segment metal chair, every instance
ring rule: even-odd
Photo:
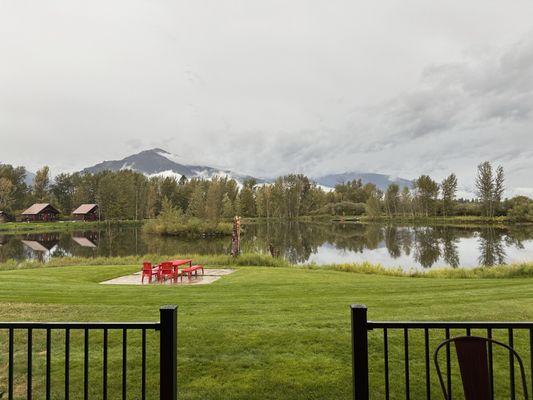
[[[445,340],[438,345],[434,353],[434,361],[438,377],[444,396],[445,400],[451,399],[451,393],[448,394],[439,365],[438,358],[439,350],[453,342],[455,344],[456,352],[461,374],[465,400],[489,400],[493,399],[493,394],[491,390],[487,352],[487,344],[489,343],[497,345],[507,349],[518,362],[521,375],[521,379],[523,388],[524,399],[529,400],[525,372],[522,360],[516,351],[508,345],[492,339],[482,337],[470,336],[462,336]]]

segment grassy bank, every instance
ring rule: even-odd
[[[466,268],[432,268],[427,270],[392,268],[366,262],[360,263],[316,265],[317,264],[294,265],[281,258],[275,258],[265,254],[251,253],[245,253],[236,258],[229,255],[181,254],[168,255],[148,254],[140,256],[114,257],[96,257],[92,258],[74,257],[64,257],[52,258],[45,263],[32,260],[19,261],[11,260],[0,264],[0,271],[18,270],[48,267],[63,267],[83,265],[97,266],[102,265],[141,265],[143,261],[149,261],[155,263],[170,259],[180,259],[189,258],[200,264],[206,265],[226,267],[259,266],[264,267],[320,270],[331,270],[343,272],[373,275],[419,278],[471,279],[476,278],[485,279],[527,277],[533,278],[533,263],[510,264],[486,267]]]
[[[378,222],[383,223],[411,224],[418,225],[435,225],[458,226],[480,227],[487,226],[495,226],[504,227],[520,225],[529,225],[533,224],[533,221],[517,222],[505,216],[495,217],[491,218],[487,217],[475,216],[423,217],[420,216],[416,217],[393,217],[383,216],[371,218],[367,216],[347,216],[343,218],[339,217],[333,217],[333,221],[359,222],[366,223],[374,223]]]
[[[0,233],[10,234],[25,233],[39,233],[63,231],[71,231],[90,230],[110,226],[120,225],[141,226],[144,221],[93,221],[89,222],[77,221],[56,221],[54,222],[16,222],[0,223]]]
[[[375,320],[533,320],[533,281],[529,279],[418,279],[314,269],[245,267],[211,285],[182,287],[160,286],[120,286],[98,285],[100,281],[136,271],[138,266],[84,266],[49,268],[41,274],[32,270],[0,271],[0,320],[98,320],[157,321],[160,304],[179,304],[178,353],[180,399],[192,400],[229,399],[303,399],[339,400],[351,398],[351,367],[349,303],[365,303],[369,309],[369,318]],[[425,398],[424,377],[423,335],[411,334],[410,339],[411,398]],[[403,350],[401,334],[389,332],[389,344],[392,391],[390,399],[403,399]],[[372,398],[384,398],[382,379],[382,335],[378,332],[369,332]],[[121,377],[121,332],[111,332],[109,355],[109,398],[119,398]],[[63,398],[64,335],[56,332],[52,339],[52,398]],[[71,392],[82,393],[83,375],[83,332],[71,332]],[[90,340],[90,398],[101,398],[101,334],[93,333]],[[128,334],[128,388],[137,395],[140,385],[139,334]],[[34,331],[34,398],[43,398],[45,334]],[[15,371],[16,393],[23,398],[25,389],[25,333],[16,334]],[[148,331],[148,370],[157,371],[157,335]],[[508,375],[507,357],[494,356],[498,361],[495,371],[498,383]],[[516,333],[515,348],[528,359],[528,336]],[[0,371],[5,371],[7,333],[0,332]],[[147,377],[148,398],[156,398],[157,373],[149,373]],[[497,385],[496,398],[509,398],[506,385]],[[432,331],[430,344],[433,349],[444,337]],[[439,398],[436,376],[432,374],[432,397]],[[5,388],[6,374],[0,373],[0,389]],[[496,338],[505,340],[506,332],[495,332]],[[454,375],[454,388],[461,381]],[[465,333],[452,330],[452,335]]]

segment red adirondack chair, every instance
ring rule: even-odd
[[[153,268],[151,263],[149,262],[143,262],[142,275],[142,283],[144,283],[144,280],[145,276],[148,277],[148,282],[152,282],[152,279],[154,274],[159,281],[159,268],[155,267],[156,268]]]
[[[159,266],[159,279],[164,281],[165,277],[168,277],[174,279],[177,277],[174,266],[173,267],[172,262],[162,262]]]

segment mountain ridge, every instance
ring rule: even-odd
[[[89,167],[84,168],[81,172],[86,173],[97,173],[105,170],[118,171],[124,169],[130,169],[144,174],[148,176],[170,176],[178,179],[182,176],[189,178],[212,179],[216,177],[226,177],[237,181],[242,184],[245,179],[250,178],[256,179],[258,183],[272,183],[275,178],[259,178],[229,170],[202,165],[193,165],[180,162],[180,157],[160,148],[154,148],[130,155],[119,160],[107,160]],[[402,178],[394,178],[389,175],[376,173],[356,172],[343,172],[345,173],[329,174],[310,178],[316,183],[326,188],[333,188],[337,184],[357,179],[361,179],[363,183],[374,183],[379,189],[384,190],[391,183],[396,183],[401,187],[405,186],[412,187],[412,181]]]

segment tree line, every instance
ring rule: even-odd
[[[279,177],[271,183],[261,184],[251,177],[241,184],[232,179],[220,178],[208,180],[166,177],[148,177],[132,170],[106,171],[95,173],[60,173],[52,180],[49,168],[45,166],[38,171],[31,186],[25,183],[26,171],[24,167],[15,167],[11,165],[0,165],[0,210],[16,214],[35,202],[50,202],[66,216],[82,203],[95,203],[99,205],[103,217],[110,219],[128,219],[137,220],[157,217],[165,206],[174,208],[184,215],[201,219],[217,221],[235,216],[295,219],[303,216],[322,215],[384,217],[483,216],[487,217],[508,216],[517,220],[533,219],[533,200],[527,197],[519,196],[509,199],[503,199],[505,178],[502,166],[494,167],[487,161],[478,166],[475,179],[476,199],[457,198],[458,182],[456,175],[452,173],[439,183],[428,175],[422,175],[414,180],[411,187],[400,187],[393,182],[383,191],[371,183],[354,180],[337,184],[332,190],[326,191],[303,174],[291,174]]]

